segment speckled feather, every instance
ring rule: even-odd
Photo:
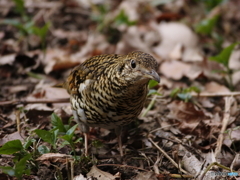
[[[135,51],[126,55],[115,55],[117,54],[93,56],[80,65],[74,68],[64,85],[68,91],[73,111],[74,118],[79,122],[83,132],[88,132],[88,126],[94,126],[112,129],[129,123],[135,119],[141,112],[146,99],[148,89],[148,80],[153,79],[159,81],[159,77],[156,72],[157,66],[156,60],[149,54],[138,51]]]

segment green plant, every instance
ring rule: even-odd
[[[21,15],[21,20],[4,19],[2,23],[5,24],[13,26],[19,30],[20,34],[21,37],[19,38],[20,40],[26,37],[29,37],[29,35],[35,35],[39,37],[40,38],[41,46],[42,49],[45,49],[46,45],[46,38],[50,25],[50,23],[47,23],[42,26],[43,27],[38,27],[32,19],[28,16],[27,15],[24,5],[24,1],[22,0],[13,0],[15,4],[15,11]]]
[[[64,125],[60,117],[58,117],[54,112],[51,116],[51,122],[54,128],[49,131],[43,130],[38,129],[34,131],[43,141],[48,142],[51,146],[54,152],[57,148],[57,143],[58,137],[64,140],[61,145],[63,146],[67,144],[70,145],[71,148],[75,158],[76,158],[75,146],[75,142],[76,143],[82,140],[82,138],[78,138],[78,139],[74,141],[74,132],[77,127],[77,124],[71,127],[70,125]],[[52,150],[50,149],[49,151],[48,147],[42,146],[37,150],[42,153],[49,152]]]
[[[109,16],[108,14],[110,10],[110,8],[108,5],[104,4],[100,5],[92,5],[92,13],[91,17],[93,21],[97,22],[97,30],[103,34],[106,35],[108,42],[112,44],[116,44],[120,39],[121,37],[121,33],[118,29],[118,26],[124,24],[128,26],[131,26],[136,24],[136,21],[130,21],[124,10],[122,10],[114,17]]]
[[[156,89],[152,89],[159,84],[158,83],[158,82],[154,80],[150,80],[148,86],[149,89],[148,96],[153,95],[155,94],[160,96],[161,95]]]
[[[212,40],[213,38],[213,42],[212,42],[215,48],[216,46],[217,50],[219,50],[221,49],[223,41],[224,40],[223,37],[217,29],[216,26],[220,26],[221,24],[219,23],[220,17],[220,13],[219,15],[211,16],[208,15],[211,10],[217,6],[219,6],[228,0],[195,0],[198,4],[204,8],[203,10],[205,10],[204,12],[205,18],[196,24],[194,28],[197,33],[202,35],[205,36],[211,37]],[[204,45],[208,47],[211,44],[206,44]]]
[[[147,107],[145,111],[142,113],[141,117],[144,117],[153,106],[155,102],[157,97],[162,95],[158,92],[159,91],[153,88],[156,87],[158,84],[158,82],[154,80],[150,80],[148,84],[148,87],[149,89],[147,97],[148,96],[154,95]]]
[[[192,97],[191,92],[193,92],[200,93],[200,92],[199,88],[195,87],[196,86],[192,86],[188,88],[177,88],[173,89],[170,95],[173,98],[178,98],[186,102],[190,102],[189,101]]]
[[[7,154],[7,155],[11,154],[15,157],[13,159],[14,165],[13,167],[7,166],[0,166],[0,170],[1,168],[3,172],[11,176],[13,176],[17,177],[18,180],[22,179],[22,177],[24,174],[29,175],[30,173],[30,169],[31,163],[30,163],[32,156],[26,149],[31,145],[32,141],[27,141],[23,146],[22,143],[20,140],[14,140],[6,143],[0,148],[0,154]]]
[[[215,61],[223,65],[224,66],[224,70],[220,70],[220,71],[215,70],[215,72],[221,73],[225,75],[224,78],[225,81],[230,89],[230,90],[234,90],[233,82],[232,79],[232,75],[234,72],[229,66],[229,60],[232,52],[237,44],[240,44],[238,43],[234,43],[230,45],[222,50],[218,55],[210,57],[209,59],[213,61]]]
[[[0,149],[0,154],[12,154],[14,158],[13,159],[14,167],[6,166],[8,167],[0,166],[3,172],[11,176],[15,176],[18,180],[22,179],[23,175],[30,175],[31,170],[36,166],[34,159],[45,153],[56,152],[61,146],[65,146],[66,144],[70,146],[74,155],[75,160],[80,160],[76,162],[82,161],[80,156],[80,158],[76,156],[75,147],[76,143],[82,140],[81,138],[74,140],[74,132],[77,126],[77,124],[71,127],[70,124],[70,120],[68,125],[64,125],[60,117],[53,113],[51,116],[51,122],[54,128],[49,131],[38,129],[33,131],[45,142],[49,143],[50,147],[45,145],[41,145],[37,146],[34,143],[34,148],[28,149],[36,140],[31,137],[27,139],[23,145],[20,140],[16,140],[10,141],[4,144]],[[62,174],[59,171],[58,174]],[[62,141],[59,143],[60,140],[64,140]]]
[[[204,19],[197,24],[195,26],[195,31],[200,34],[205,36],[209,36],[213,39],[213,43],[216,48],[219,49],[221,48],[223,42],[223,38],[215,29],[216,26],[219,20],[219,16],[217,15],[211,18],[208,18]]]

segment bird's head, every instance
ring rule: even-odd
[[[144,53],[140,51],[134,51],[123,57],[123,63],[121,67],[119,67],[119,70],[121,75],[125,80],[131,84],[139,83],[141,84],[145,84],[150,80],[152,79],[158,82],[160,82],[160,78],[156,71],[157,71],[157,63],[155,59],[150,55],[146,53]]]

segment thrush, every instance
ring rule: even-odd
[[[121,136],[121,130],[123,126],[135,120],[141,112],[144,106],[148,91],[148,82],[152,79],[158,82],[161,80],[157,72],[157,61],[150,55],[140,51],[135,51],[125,55],[110,54],[93,56],[74,68],[68,77],[64,85],[70,95],[70,99],[73,115],[84,135],[85,145],[85,153],[87,156],[88,150],[87,134],[89,131],[89,127],[99,127],[109,129],[115,129],[116,134],[118,135],[118,139],[120,155],[123,156]]]

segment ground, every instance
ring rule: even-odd
[[[240,23],[239,1],[170,0],[166,1],[132,1],[128,0],[110,1],[97,0],[89,1],[76,0],[64,1],[1,0],[0,7],[0,179],[71,179],[76,176],[80,179],[133,179],[137,180],[148,179],[219,179],[239,179],[240,161],[239,157],[240,145],[240,105],[240,66],[239,35]],[[124,153],[123,158],[119,154],[117,139],[114,131],[98,128],[92,128],[89,135],[90,147],[90,154],[86,158],[83,153],[84,149],[83,135],[73,119],[68,94],[64,89],[55,86],[65,80],[73,67],[84,62],[87,58],[101,54],[126,54],[134,50],[140,50],[151,54],[157,61],[159,65],[158,72],[162,81],[158,84],[150,83],[148,100],[139,118],[123,128],[122,134]]]

